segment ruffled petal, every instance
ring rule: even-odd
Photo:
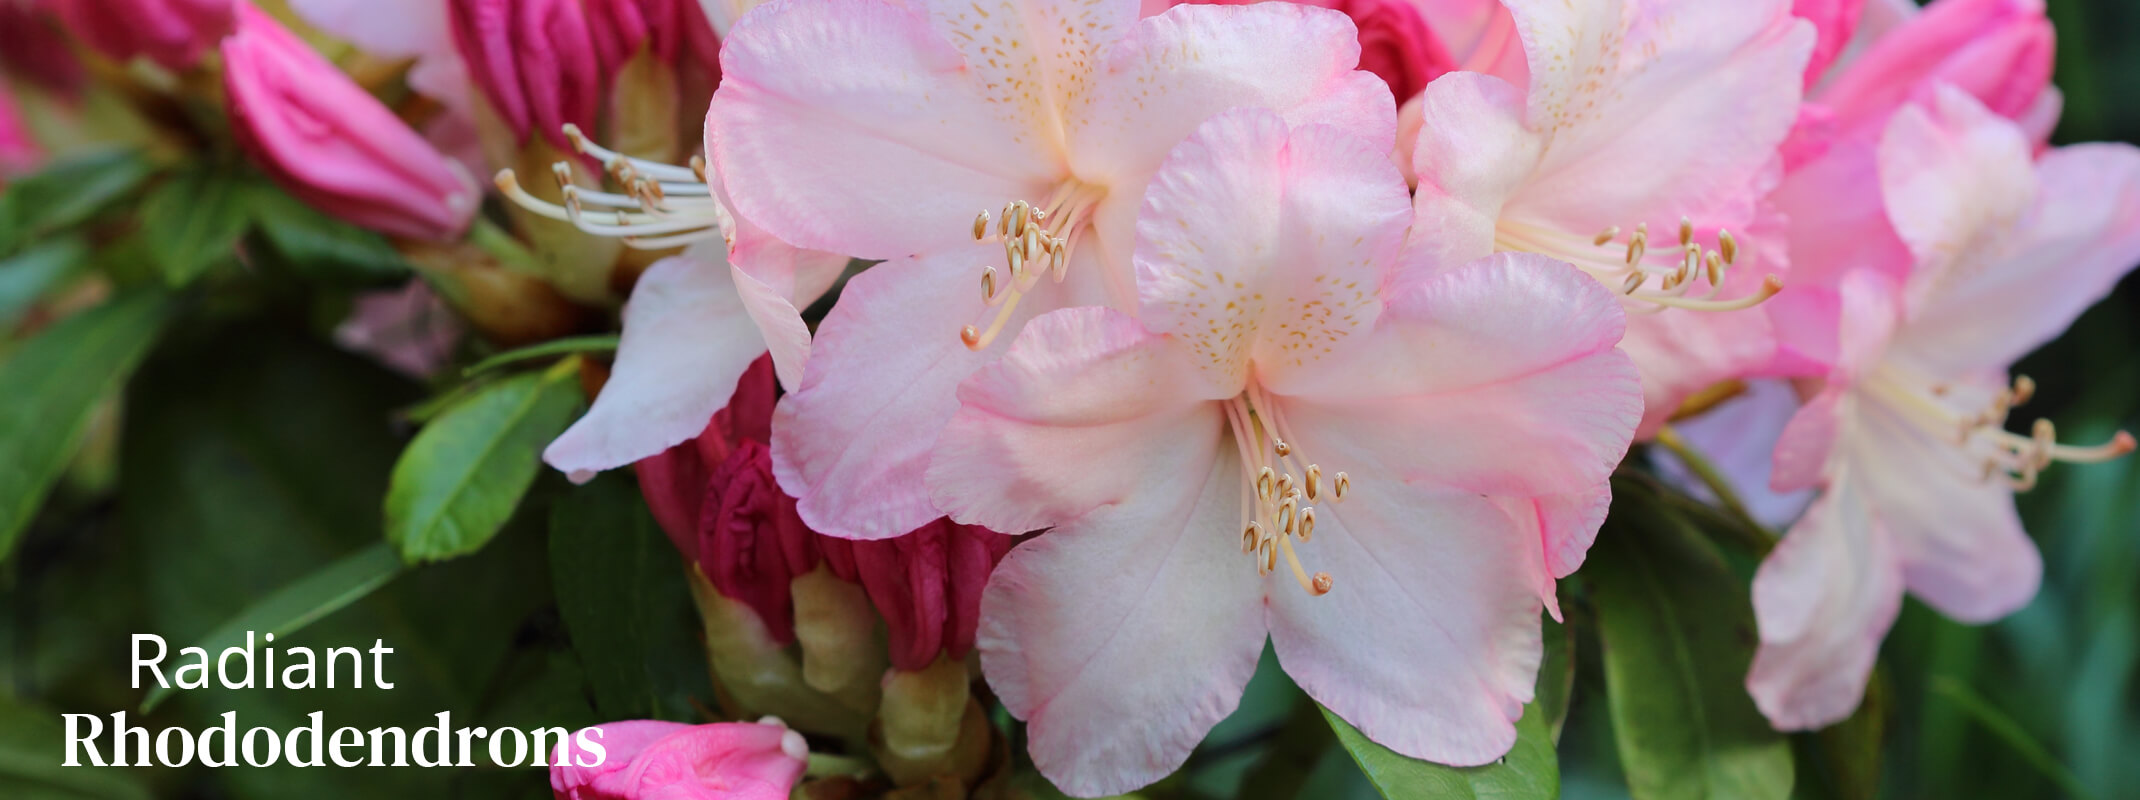
[[[2012,237],[1973,271],[1951,275],[1915,311],[1915,315],[1897,338],[1896,347],[1914,363],[1944,374],[2002,368],[2063,332],[2084,310],[2107,295],[2140,259],[2140,150],[2124,144],[2090,144],[2054,150],[2044,156],[2036,167],[2042,189],[2038,204]]]
[[[977,211],[999,207],[1010,199],[1036,197],[1060,174],[1052,146],[1022,103],[1013,103],[1022,85],[985,86],[981,74],[989,69],[973,61],[925,8],[879,0],[776,0],[741,18],[721,47],[723,82],[709,113],[709,150],[740,214],[796,246],[867,258],[887,259],[922,253],[960,241]]]
[[[1542,651],[1538,586],[1545,578],[1538,538],[1529,537],[1492,501],[1474,496],[1441,495],[1365,476],[1356,479],[1345,501],[1318,506],[1314,538],[1296,546],[1309,568],[1332,574],[1333,590],[1318,598],[1287,584],[1271,588],[1269,620],[1272,640],[1280,663],[1304,691],[1375,741],[1407,756],[1458,766],[1485,764],[1505,754],[1517,738],[1514,724],[1531,698]],[[1297,415],[1291,415],[1303,452],[1328,453],[1344,447]]]
[[[1562,0],[1509,0],[1532,66],[1528,123],[1552,140],[1535,179],[1511,208],[1509,216],[1550,223],[1562,230],[1587,232],[1644,222],[1659,230],[1672,230],[1684,214],[1708,226],[1741,227],[1752,217],[1777,149],[1795,124],[1803,89],[1802,75],[1816,36],[1811,26],[1791,16],[1786,0],[1717,3],[1712,0],[1634,0],[1582,3],[1573,11]]]
[[[1495,77],[1469,73],[1450,73],[1430,84],[1420,99],[1421,126],[1410,156],[1417,179],[1415,227],[1405,255],[1408,269],[1452,270],[1495,251],[1496,225],[1504,209],[1538,165],[1546,141],[1525,126],[1523,91]]]
[[[1152,488],[1136,465],[1163,457],[1156,449],[1181,446],[1173,432],[1185,427],[1219,428],[1220,411],[1196,380],[1188,356],[1175,341],[1149,332],[1133,317],[1103,307],[1061,309],[1033,320],[1001,360],[976,372],[958,388],[959,409],[939,437],[927,477],[936,504],[956,520],[1003,531],[1023,532],[1057,525]]]
[[[1359,463],[1341,466],[1326,460],[1324,468],[1393,475],[1423,485],[1511,497],[1531,497],[1587,491],[1604,481],[1624,455],[1642,410],[1639,381],[1629,358],[1615,348],[1624,326],[1624,314],[1612,294],[1570,266],[1531,254],[1502,254],[1421,283],[1389,300],[1376,329],[1335,358],[1302,370],[1290,394],[1298,399],[1295,425],[1315,428]]]
[[[970,244],[935,255],[880,264],[852,279],[818,330],[802,380],[779,404],[773,434],[775,471],[783,488],[798,499],[801,516],[816,531],[847,538],[880,539],[904,534],[942,515],[929,498],[925,478],[930,453],[939,433],[958,408],[956,386],[975,370],[997,358],[1026,319],[1060,306],[1063,287],[1044,280],[1022,302],[1000,338],[982,353],[969,350],[960,340],[959,327],[984,315],[977,266],[1002,253],[998,245]]]
[[[1899,612],[1904,588],[1897,548],[1849,474],[1842,474],[1826,495],[1816,501],[1759,568],[1753,583],[1753,602],[1761,638],[1746,684],[1759,709],[1780,730],[1810,730],[1846,719],[1859,704],[1882,640]]]
[[[2039,197],[2030,145],[2016,126],[1994,115],[1968,95],[1943,86],[1931,103],[1903,108],[1888,125],[1880,145],[1879,167],[1888,216],[1915,259],[1908,299],[1913,310],[1924,305],[1947,284],[1984,268]]]
[[[1049,780],[1074,797],[1126,794],[1176,771],[1215,724],[1236,709],[1264,642],[1264,581],[1239,549],[1240,465],[1214,423],[1206,429],[1181,428],[1172,448],[1156,449],[1156,458],[1128,463],[1149,488],[1018,546],[998,565],[983,595],[978,647],[989,684],[1012,714],[1026,721],[1033,762]]]
[[[699,434],[735,390],[737,380],[751,363],[766,352],[766,341],[745,309],[732,278],[723,243],[713,240],[656,263],[641,277],[623,314],[623,333],[610,379],[585,415],[544,450],[544,460],[576,481],[588,481],[598,472],[644,459]]]

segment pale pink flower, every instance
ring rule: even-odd
[[[1309,695],[1397,752],[1448,764],[1481,765],[1506,753],[1532,690],[1541,649],[1539,614],[1550,586],[1543,541],[1503,504],[1586,492],[1603,482],[1625,451],[1641,409],[1633,365],[1615,348],[1625,317],[1610,293],[1572,268],[1534,255],[1500,255],[1468,265],[1395,264],[1411,221],[1404,183],[1382,148],[1333,125],[1291,125],[1271,110],[1246,109],[1215,116],[1176,149],[1150,184],[1137,225],[1135,313],[1092,306],[1055,310],[1030,322],[1003,358],[965,379],[927,475],[935,497],[956,519],[1001,530],[1054,529],[1010,552],[983,595],[980,647],[985,675],[1012,714],[1026,719],[1034,763],[1063,790],[1083,797],[1126,792],[1168,774],[1237,702],[1268,635],[1284,668]]]
[[[740,20],[723,46],[724,81],[709,116],[709,151],[741,216],[794,246],[890,261],[855,278],[818,331],[809,367],[782,405],[774,441],[775,468],[814,528],[837,535],[871,539],[897,535],[938,516],[921,480],[931,442],[957,406],[953,387],[971,371],[994,359],[1028,317],[1067,305],[1134,306],[1129,260],[1134,216],[1146,181],[1172,145],[1213,113],[1248,104],[1279,109],[1293,119],[1341,122],[1383,143],[1394,137],[1394,104],[1381,80],[1353,69],[1360,52],[1354,29],[1342,14],[1284,2],[1241,6],[1183,6],[1140,20],[1138,0],[1001,0],[981,5],[959,0],[899,4],[875,0],[789,0],[761,7]],[[1003,215],[976,221],[976,212],[1000,208]]]
[[[2041,579],[2041,560],[2017,518],[2012,497],[2054,461],[2094,462],[2132,451],[2133,439],[2124,433],[2099,448],[2059,444],[2049,421],[2037,421],[2029,437],[2006,432],[2007,413],[2034,392],[2025,377],[2006,382],[2011,363],[2056,335],[2140,260],[2140,152],[2126,145],[2085,145],[2055,150],[2033,162],[2028,134],[1960,89],[1945,86],[1924,104],[1895,112],[1879,147],[1878,171],[1887,214],[1911,258],[1907,274],[1859,268],[1840,281],[1837,359],[1824,388],[1797,413],[1777,443],[1773,484],[1778,491],[1821,485],[1826,490],[1762,566],[1752,587],[1762,642],[1747,683],[1759,707],[1780,729],[1816,728],[1845,718],[1857,704],[1883,638],[1907,590],[1946,615],[1971,624],[1996,620],[2029,602]]]
[[[2019,122],[2039,148],[2055,125],[2062,102],[2050,83],[2052,33],[2040,0],[1939,0],[1920,13],[1914,5],[1874,1],[1867,9],[1855,44],[1809,96],[1801,122],[1785,146],[1790,170],[1770,200],[1791,223],[1784,241],[1792,266],[1792,289],[1764,306],[1780,339],[1774,372],[1793,375],[1823,375],[1836,361],[1840,285],[1845,274],[1872,269],[1900,282],[1911,268],[1912,256],[1890,222],[1883,198],[1878,151],[1891,117],[1907,104],[1928,99],[1942,85],[1971,93],[1995,112]]]
[[[480,199],[479,187],[460,165],[443,156],[364,89],[264,12],[247,4],[241,8],[238,32],[223,40],[224,79],[233,131],[241,145],[282,187],[314,207],[355,224],[394,235],[433,240],[455,240],[470,224]]]
[[[1803,69],[1815,36],[1811,26],[1792,17],[1786,0],[1717,3],[1710,0],[1510,0],[1506,4],[1526,52],[1528,87],[1485,74],[1452,73],[1430,85],[1419,101],[1420,131],[1412,158],[1418,181],[1417,201],[1428,227],[1413,243],[1446,264],[1460,264],[1495,251],[1533,252],[1571,262],[1624,296],[1632,311],[1625,348],[1642,369],[1648,406],[1643,435],[1665,422],[1691,392],[1769,365],[1776,343],[1766,313],[1747,310],[1778,292],[1786,263],[1762,201],[1780,176],[1778,150],[1798,116]]]
[[[139,55],[173,71],[189,67],[234,28],[237,0],[45,0],[47,6],[75,37],[94,50],[114,60],[127,61]]]
[[[1855,34],[1867,0],[1793,0],[1792,14],[1814,25],[1818,35],[1815,46],[1806,68],[1805,77],[1808,86],[1812,86],[1843,53]]]
[[[576,733],[552,758],[551,784],[557,800],[785,800],[805,769],[809,746],[801,735],[770,719],[765,722],[691,725],[657,721],[627,721],[610,723]],[[601,746],[601,756],[581,744],[585,736]]]

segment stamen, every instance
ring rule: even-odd
[[[2131,433],[2119,430],[2108,442],[2090,447],[2059,444],[2055,424],[2047,419],[2034,420],[2026,437],[2005,430],[2009,410],[2032,399],[2037,389],[2035,382],[2023,375],[2015,378],[2010,387],[1993,394],[1988,407],[1968,414],[1948,405],[1953,389],[1943,384],[1923,384],[1890,367],[1861,382],[1865,389],[1926,433],[1955,432],[1954,445],[1977,457],[1983,465],[1982,480],[2003,479],[2015,491],[2028,491],[2037,485],[2042,472],[2056,462],[2079,463],[2100,463],[2128,455],[2137,448]]]
[[[1333,487],[1333,497],[1335,500],[1342,501],[1348,492],[1350,483],[1348,473],[1340,471],[1336,474]]]
[[[1307,507],[1300,510],[1296,533],[1302,544],[1312,541],[1315,524],[1314,507]]]
[[[619,239],[635,249],[663,250],[724,235],[723,212],[704,180],[703,159],[695,158],[690,169],[627,157],[593,143],[575,126],[565,125],[564,132],[576,151],[601,161],[603,171],[625,190],[621,193],[606,192],[578,185],[573,162],[563,161],[551,165],[552,177],[560,188],[561,204],[545,201],[526,192],[511,169],[498,172],[493,181],[507,200],[541,217],[568,223],[588,234]]]
[[[991,303],[995,301],[997,284],[996,271],[993,267],[986,267],[983,272],[982,281],[984,302]]]
[[[1717,237],[1723,262],[1728,265],[1736,263],[1739,252],[1739,246],[1732,234],[1727,230],[1720,230]]]
[[[962,329],[962,340],[970,349],[985,349],[1005,327],[1019,299],[1036,285],[1044,273],[1059,282],[1065,278],[1072,249],[1105,192],[1072,180],[1057,187],[1046,208],[1039,208],[1023,200],[1010,200],[995,221],[993,237],[1003,245],[1007,283],[988,293],[990,307],[1001,305],[985,329],[971,324]],[[971,232],[976,242],[990,242],[990,216],[984,211],[976,217]],[[963,335],[972,328],[972,336]]]
[[[1275,480],[1273,470],[1265,465],[1258,473],[1255,484],[1258,498],[1263,501],[1268,502],[1273,501],[1273,486]]]
[[[1692,222],[1689,217],[1683,216],[1680,221],[1679,236],[1679,242],[1682,247],[1687,247],[1692,246],[1693,242],[1694,231]]]
[[[1611,226],[1599,233],[1594,239],[1594,245],[1601,247],[1609,243],[1618,237],[1622,230],[1617,226]]]
[[[985,241],[987,234],[987,230],[990,220],[989,212],[984,210],[978,214],[974,222],[972,234],[976,242]]]
[[[1297,582],[1313,596],[1329,593],[1334,581],[1328,573],[1308,573],[1293,542],[1305,544],[1313,540],[1317,511],[1302,499],[1321,494],[1322,467],[1310,463],[1301,473],[1305,479],[1295,476],[1300,463],[1289,459],[1292,448],[1281,444],[1280,432],[1287,428],[1277,413],[1277,407],[1254,385],[1225,405],[1229,427],[1242,459],[1242,474],[1253,490],[1243,493],[1242,551],[1255,557],[1260,576],[1276,570],[1277,556],[1282,553]],[[1343,473],[1337,473],[1340,492],[1350,483]]]
[[[1317,499],[1320,492],[1321,476],[1321,467],[1317,464],[1310,464],[1306,471],[1305,497],[1312,502]]]

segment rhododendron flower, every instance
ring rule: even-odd
[[[1906,589],[1951,618],[1978,624],[2000,618],[2024,605],[2038,589],[2042,565],[2015,512],[2012,493],[2033,486],[2040,471],[2056,461],[2095,462],[2132,451],[2135,441],[2123,432],[2102,447],[2062,445],[2048,420],[2038,420],[2027,437],[2005,431],[2009,411],[2027,401],[2035,388],[2025,377],[2005,382],[2011,363],[2056,335],[2140,260],[2140,152],[2126,145],[2086,145],[2056,150],[2033,163],[2028,135],[1960,89],[1944,87],[1926,104],[1897,112],[1881,144],[1879,170],[1888,215],[1913,260],[1903,281],[1878,270],[1853,271],[1841,284],[1839,358],[1822,391],[1792,418],[1776,448],[1774,484],[1778,491],[1823,484],[1826,490],[1758,571],[1753,588],[1762,641],[1747,684],[1761,709],[1780,729],[1819,728],[1851,714]]]
[[[1327,124],[1291,126],[1276,112],[1251,108],[1214,117],[1174,151],[1150,186],[1137,224],[1136,313],[1095,306],[1056,310],[1029,323],[1003,358],[965,380],[927,476],[935,496],[957,519],[1006,531],[1054,526],[1006,556],[984,596],[980,645],[985,675],[1011,713],[1027,720],[1034,763],[1064,791],[1087,796],[1126,792],[1165,775],[1235,706],[1268,634],[1282,665],[1310,696],[1396,752],[1449,764],[1481,765],[1507,752],[1539,666],[1542,593],[1551,591],[1541,542],[1496,502],[1581,492],[1602,482],[1625,451],[1641,409],[1633,366],[1616,348],[1624,315],[1610,293],[1574,269],[1534,255],[1503,255],[1462,267],[1422,261],[1395,269],[1410,218],[1404,182],[1382,147]]]
[[[1704,0],[1511,0],[1506,4],[1527,54],[1529,86],[1521,89],[1493,76],[1455,72],[1430,85],[1420,101],[1421,131],[1413,157],[1419,205],[1431,232],[1414,238],[1442,263],[1458,264],[1497,250],[1540,253],[1573,263],[1627,298],[1633,310],[1626,348],[1642,369],[1648,404],[1646,433],[1670,417],[1685,395],[1768,364],[1775,342],[1765,313],[1743,311],[1778,292],[1783,248],[1767,246],[1760,202],[1777,180],[1777,152],[1797,117],[1804,65],[1815,34],[1779,0],[1721,4]],[[1752,266],[1739,237],[1755,233]]]
[[[770,358],[760,358],[742,377],[729,404],[714,416],[701,436],[635,464],[649,507],[677,547],[723,595],[752,607],[778,645],[794,641],[796,623],[789,582],[824,563],[841,580],[862,585],[889,628],[892,666],[904,670],[921,670],[943,653],[960,660],[972,649],[982,589],[993,567],[1011,547],[1012,538],[986,529],[938,520],[892,540],[861,542],[825,537],[809,529],[795,513],[795,502],[774,483],[767,446],[777,388]]]
[[[394,235],[442,241],[457,238],[470,224],[480,199],[479,187],[460,165],[441,154],[366,91],[267,14],[247,4],[241,8],[238,32],[223,40],[224,78],[233,130],[241,144],[281,186],[314,207],[358,225]]]
[[[809,752],[803,736],[773,720],[755,723],[718,723],[698,725],[644,720],[609,723],[577,733],[560,748],[551,762],[551,784],[557,800],[785,800],[804,771]],[[602,746],[602,756],[581,745],[581,737],[587,737]]]
[[[800,247],[891,260],[852,280],[816,335],[809,368],[783,404],[774,449],[776,471],[815,529],[865,539],[897,535],[938,516],[921,479],[935,434],[954,411],[957,381],[990,360],[1030,316],[1067,305],[1135,304],[1128,261],[1134,217],[1146,180],[1172,145],[1212,113],[1247,104],[1275,108],[1293,119],[1338,122],[1385,143],[1394,136],[1394,104],[1381,80],[1353,69],[1360,54],[1355,32],[1343,14],[1286,3],[1180,7],[1140,20],[1138,0],[887,3],[882,0],[788,0],[763,6],[738,22],[723,46],[723,85],[709,114],[709,151],[741,217]]]
[[[234,27],[237,0],[45,0],[47,5],[75,37],[94,50],[114,60],[125,61],[140,55],[172,71],[190,67]]]
[[[311,26],[352,44],[373,56],[413,61],[404,78],[410,89],[441,104],[445,111],[421,127],[428,140],[476,174],[488,173],[476,128],[473,90],[467,68],[456,48],[447,5],[439,0],[289,0],[291,10]]]
[[[1807,86],[1813,85],[1842,54],[1853,38],[1867,0],[1793,0],[1792,14],[1811,23],[1817,31],[1816,43],[1805,71]]]
[[[2055,124],[2061,100],[2049,83],[2052,61],[2051,30],[2040,0],[1939,0],[1921,12],[1882,1],[1867,8],[1855,55],[1844,58],[1808,98],[1804,120],[1784,147],[1791,168],[1771,200],[1791,222],[1785,241],[1793,270],[1791,290],[1765,306],[1780,339],[1774,373],[1817,376],[1832,368],[1837,358],[1838,294],[1844,276],[1856,270],[1875,270],[1901,282],[1912,266],[1911,254],[1890,223],[1882,195],[1879,159],[1881,140],[1893,115],[1908,102],[1929,99],[1939,86],[1951,86],[1975,96],[1995,112],[2018,121],[2040,146]]]

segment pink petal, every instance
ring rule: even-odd
[[[1297,547],[1308,568],[1332,574],[1332,592],[1315,598],[1286,580],[1272,587],[1269,623],[1276,654],[1289,675],[1311,696],[1377,742],[1407,756],[1458,766],[1486,764],[1505,754],[1516,739],[1514,724],[1531,698],[1542,649],[1538,587],[1545,578],[1538,538],[1526,536],[1500,508],[1484,498],[1434,494],[1367,475],[1356,478],[1346,501],[1318,506],[1314,539]],[[1326,437],[1304,417],[1290,416],[1304,452],[1321,453],[1343,448],[1340,438]]]
[[[1777,441],[1770,488],[1783,493],[1823,486],[1833,465],[1834,448],[1852,431],[1847,416],[1857,413],[1858,402],[1846,391],[1857,378],[1878,366],[1897,321],[1895,292],[1886,276],[1863,270],[1846,276],[1839,294],[1839,355],[1836,370],[1829,376],[1826,389],[1812,399],[1790,420]]]
[[[1903,108],[1888,125],[1880,147],[1880,174],[1890,220],[1918,262],[1912,277],[1912,307],[1952,276],[1977,267],[2000,246],[2036,200],[2039,189],[2029,144],[2019,129],[1952,87],[1942,87],[1931,104]]]
[[[1390,299],[1374,332],[1351,345],[1344,356],[1303,369],[1290,394],[1298,399],[1295,425],[1314,428],[1345,451],[1354,464],[1325,463],[1325,469],[1400,476],[1416,484],[1504,496],[1531,497],[1587,491],[1604,481],[1624,454],[1642,410],[1639,383],[1631,361],[1615,348],[1625,320],[1615,296],[1568,265],[1529,254],[1504,254],[1420,283]]]
[[[1895,542],[1909,590],[1943,613],[1965,623],[1988,623],[2020,609],[2033,598],[2041,582],[2042,561],[2016,513],[2012,492],[1998,476],[1984,480],[1979,466],[1949,439],[1936,438],[1921,431],[1892,407],[1867,403],[1865,434],[1848,447],[1868,500]]]
[[[1017,547],[998,565],[983,596],[978,648],[989,683],[1011,714],[1028,721],[1029,748],[1036,765],[1048,779],[1072,796],[1092,797],[1130,792],[1174,772],[1216,723],[1235,710],[1264,642],[1264,581],[1239,549],[1238,517],[1243,487],[1238,460],[1231,448],[1221,448],[1215,421],[1198,439],[1127,464],[1149,487],[1125,503],[1107,506]]]
[[[818,330],[802,379],[781,402],[773,429],[774,463],[781,486],[798,499],[801,516],[816,531],[845,538],[878,539],[901,535],[943,515],[930,500],[924,478],[931,449],[940,431],[958,409],[956,386],[975,370],[997,358],[1013,335],[1002,335],[986,352],[972,352],[960,341],[959,327],[996,310],[985,308],[976,266],[1002,254],[998,244],[970,244],[930,256],[883,263],[852,279]],[[1014,333],[1029,318],[1062,305],[1066,287],[1044,280],[1022,302],[1005,329]]]
[[[1786,1],[1643,0],[1585,3],[1573,12],[1561,0],[1509,0],[1533,67],[1527,123],[1552,140],[1536,178],[1510,213],[1582,233],[1643,222],[1667,231],[1684,215],[1709,225],[1740,227],[1749,219],[1778,149],[1796,121],[1804,68],[1815,36],[1811,26],[1791,16]]]
[[[1548,613],[1556,620],[1563,618],[1558,601],[1556,579],[1573,573],[1584,562],[1609,510],[1612,494],[1608,481],[1584,492],[1524,499],[1496,498],[1525,536],[1541,541],[1545,568],[1536,576],[1538,595]]]
[[[1757,308],[1724,312],[1667,311],[1628,315],[1628,331],[1620,346],[1633,359],[1641,375],[1646,411],[1636,439],[1648,440],[1678,413],[1688,397],[1719,383],[1762,373],[1776,360],[1779,339],[1770,310]],[[1781,246],[1754,249],[1726,274],[1720,297],[1746,297],[1758,294],[1768,277],[1790,275],[1788,259]],[[1772,213],[1763,215],[1747,232],[1753,241],[1780,242],[1788,225]]]
[[[1394,140],[1396,104],[1385,83],[1371,74],[1355,70],[1361,52],[1353,25],[1342,13],[1290,3],[1260,3],[1246,6],[1179,5],[1156,17],[1136,21],[1121,42],[1106,52],[1105,70],[1095,76],[1091,105],[1068,121],[1071,169],[1080,176],[1100,176],[1113,187],[1134,187],[1155,170],[1173,147],[1212,115],[1243,106],[1266,108],[1282,113],[1292,125],[1333,124],[1379,144]]]
[[[1764,715],[1780,730],[1810,730],[1848,718],[1859,703],[1882,641],[1900,608],[1903,591],[1899,555],[1889,532],[1878,522],[1859,488],[1843,474],[1829,493],[1816,501],[1759,568],[1751,590],[1761,639],[1746,685]]]
[[[1411,0],[1422,9],[1429,25],[1448,47],[1463,71],[1489,74],[1518,85],[1527,85],[1529,81],[1526,55],[1512,16],[1499,0]]]
[[[1351,336],[1371,325],[1378,310],[1377,291],[1404,238],[1409,215],[1403,180],[1384,150],[1335,127],[1316,125],[1291,130],[1275,112],[1246,109],[1215,116],[1175,150],[1149,187],[1140,219],[1136,265],[1144,325],[1179,340],[1215,399],[1237,395],[1249,378],[1252,358],[1260,381],[1281,392],[1290,373],[1342,349]]]
[[[2000,243],[1992,253],[1980,254],[1977,265],[1946,278],[1920,306],[1895,344],[1915,364],[1947,374],[2002,368],[2064,331],[2081,312],[2108,294],[2140,259],[2140,152],[2125,144],[2090,144],[2051,151],[2037,165],[2040,199],[2008,241]]]
[[[1779,435],[1775,444],[1772,469],[1766,486],[1775,492],[1793,492],[1821,487],[1825,482],[1835,447],[1842,435],[1847,394],[1839,387],[1831,387],[1811,399],[1792,416]]]
[[[844,271],[850,260],[843,256],[798,248],[776,239],[746,219],[734,219],[736,231],[730,256],[736,286],[744,308],[763,333],[783,385],[799,386],[810,351],[810,332],[799,312],[817,301]]]
[[[937,505],[958,521],[1010,532],[1030,531],[1065,523],[1104,505],[1120,503],[1151,489],[1136,465],[1162,457],[1160,450],[1183,447],[1184,429],[1206,441],[1224,426],[1213,396],[1195,378],[1189,355],[1176,341],[1149,332],[1133,317],[1103,307],[1061,309],[1032,320],[1001,360],[974,373],[957,390],[960,407],[938,439],[927,478]]]
[[[709,151],[741,215],[796,246],[867,258],[894,258],[936,249],[966,235],[976,212],[997,208],[1013,198],[1037,198],[1057,176],[1049,148],[1013,83],[987,88],[987,67],[960,50],[972,41],[945,35],[951,19],[932,19],[928,9],[878,0],[822,0],[770,4],[738,21],[722,48],[723,83],[709,113]],[[1011,5],[985,28],[1014,25]]]
[[[578,481],[590,480],[595,473],[644,459],[699,434],[732,394],[743,371],[765,351],[765,342],[737,295],[722,243],[715,241],[694,246],[681,255],[662,259],[642,275],[624,312],[623,331],[611,377],[586,414],[544,450],[545,461]]]
[[[1870,43],[1820,92],[1821,101],[1835,109],[1846,128],[1881,125],[1890,113],[1936,84],[1953,84],[2005,117],[2017,117],[2036,105],[2051,76],[2054,35],[2041,0],[1942,0],[1920,12],[1881,8],[1876,2],[1865,11],[1867,28],[1887,28],[1887,34]],[[1907,24],[1893,22],[1894,17],[1905,17]]]
[[[1491,76],[1454,72],[1430,84],[1420,99],[1421,131],[1411,153],[1417,182],[1415,230],[1407,246],[1406,265],[1451,270],[1494,252],[1496,226],[1507,203],[1516,196],[1537,165],[1546,142],[1524,125],[1523,91]]]

